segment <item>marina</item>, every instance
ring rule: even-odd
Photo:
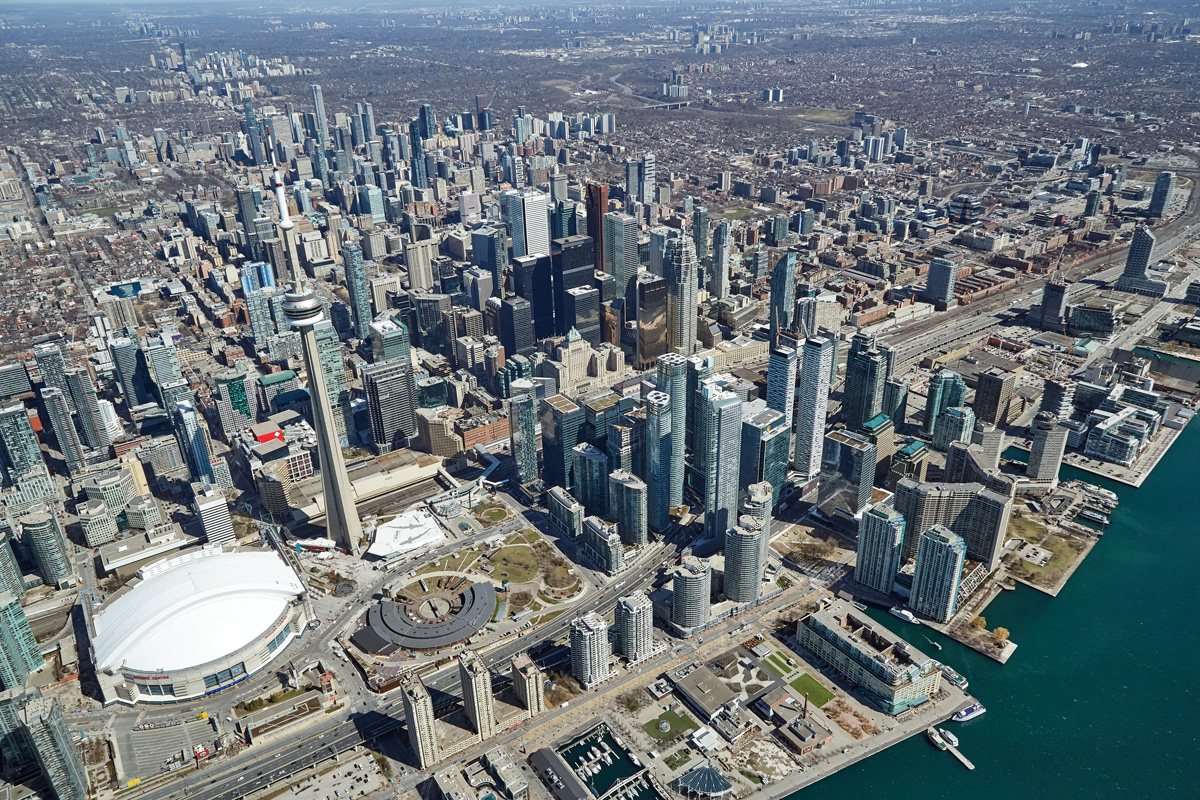
[[[604,723],[600,723],[571,739],[566,745],[556,748],[559,755],[574,771],[580,782],[599,800],[663,800],[652,779],[634,753],[627,749],[624,742]]]

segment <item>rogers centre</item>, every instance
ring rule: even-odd
[[[296,573],[274,551],[226,552],[209,548],[152,564],[137,573],[141,581],[110,599],[89,617],[92,657],[105,704],[149,702],[170,703],[199,698],[235,685],[267,665],[304,631],[311,620],[304,587]]]

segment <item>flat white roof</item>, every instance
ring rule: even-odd
[[[446,541],[446,534],[431,513],[422,508],[414,508],[388,522],[377,527],[374,538],[367,552],[374,557],[386,558],[438,545]]]
[[[125,667],[151,672],[187,669],[219,659],[239,650],[266,633],[268,628],[304,589],[296,574],[273,552],[245,552],[223,553],[217,550],[188,555],[155,564],[153,571],[144,572],[145,580],[109,603],[95,616],[95,665],[97,670],[113,672]]]

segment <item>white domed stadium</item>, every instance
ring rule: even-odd
[[[274,551],[226,552],[209,548],[153,564],[139,571],[140,582],[109,600],[90,620],[93,662],[105,703],[178,702],[212,694],[242,681],[274,660],[311,622],[304,587],[296,573]]]

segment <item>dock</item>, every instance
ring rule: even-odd
[[[955,746],[951,745],[947,742],[947,751],[953,755],[969,770],[974,770],[975,768],[974,764],[961,753]]]

